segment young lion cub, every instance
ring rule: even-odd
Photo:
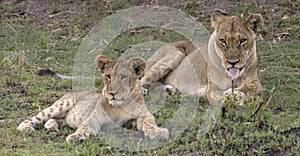
[[[96,57],[95,63],[98,69],[101,72],[104,83],[104,87],[101,94],[91,93],[93,92],[70,93],[65,95],[51,106],[45,109],[33,117],[22,122],[17,129],[21,131],[29,130],[34,131],[34,127],[45,122],[45,128],[48,130],[54,130],[58,131],[58,126],[62,126],[66,124],[73,128],[77,128],[76,132],[70,135],[66,138],[66,142],[69,143],[76,140],[84,140],[91,134],[96,135],[99,131],[111,129],[121,126],[131,119],[137,119],[137,129],[144,132],[145,136],[147,136],[151,139],[167,139],[169,135],[168,129],[158,127],[153,116],[149,111],[146,106],[144,98],[142,94],[142,88],[139,79],[144,75],[145,65],[145,61],[141,58],[134,58],[130,60],[125,60],[111,61],[108,57],[101,55]]]

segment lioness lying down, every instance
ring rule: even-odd
[[[195,44],[189,41],[180,41],[169,44],[162,47],[150,57],[147,61],[145,76],[140,79],[144,88],[155,82],[161,82],[164,84],[170,85],[176,88],[182,93],[191,94],[206,95],[211,105],[218,105],[220,97],[232,93],[232,86],[234,95],[238,95],[237,102],[242,105],[244,100],[251,96],[260,95],[262,88],[258,65],[258,59],[256,51],[256,47],[255,34],[263,22],[262,16],[258,14],[254,14],[245,19],[235,16],[228,16],[225,12],[218,11],[212,15],[211,20],[214,31],[209,39],[207,49],[203,46]]]
[[[66,124],[73,128],[77,128],[76,132],[70,135],[66,138],[66,142],[69,143],[75,140],[84,140],[91,134],[96,135],[99,131],[112,129],[121,126],[131,119],[137,119],[137,129],[144,132],[145,136],[147,136],[151,139],[167,139],[169,135],[168,129],[158,127],[153,116],[146,107],[144,98],[142,94],[139,78],[144,75],[145,64],[143,58],[134,58],[130,60],[125,60],[111,61],[107,56],[99,55],[96,59],[96,65],[99,71],[101,72],[104,83],[104,87],[101,94],[91,93],[93,92],[70,93],[65,95],[51,106],[45,109],[33,117],[22,122],[17,129],[21,131],[28,130],[34,131],[34,127],[45,122],[45,128],[48,130],[58,130],[58,126],[62,126]]]

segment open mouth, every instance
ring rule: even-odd
[[[244,68],[245,67],[240,68],[236,68],[234,67],[232,68],[228,68],[227,70],[229,74],[233,80],[239,78],[237,77],[241,74],[239,73],[243,73],[242,72]]]

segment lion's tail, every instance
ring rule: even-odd
[[[62,75],[52,70],[48,69],[38,69],[36,73],[37,75],[42,76],[49,75],[61,80],[66,79],[73,79],[73,76],[68,76]]]

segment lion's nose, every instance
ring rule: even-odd
[[[238,63],[239,63],[240,60],[239,59],[237,60],[227,60],[227,64],[228,63],[233,66],[234,66]]]
[[[109,94],[114,97],[118,92],[119,91],[110,91]]]

